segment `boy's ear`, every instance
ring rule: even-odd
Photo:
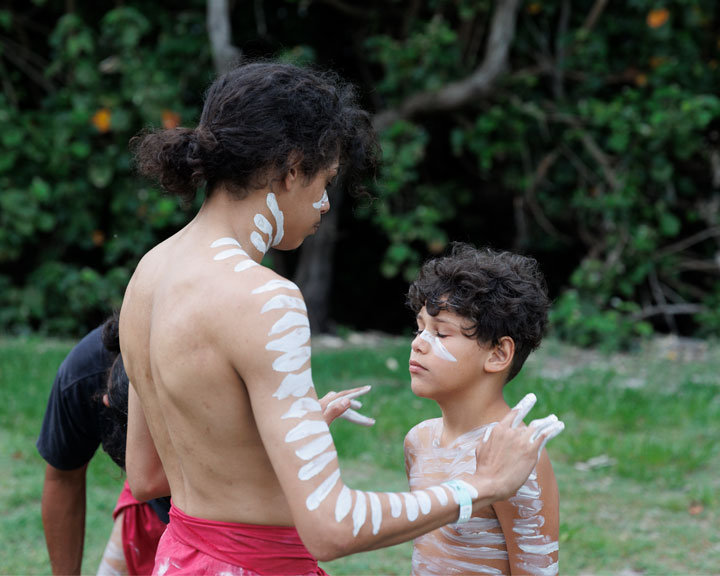
[[[514,357],[515,347],[514,341],[510,336],[505,336],[500,339],[498,344],[493,347],[490,353],[486,358],[484,367],[486,372],[493,373],[498,373],[507,370],[510,366]]]
[[[284,189],[288,191],[292,190],[295,185],[300,181],[300,163],[301,157],[298,152],[291,152],[288,158],[288,162],[289,168],[283,180]]]

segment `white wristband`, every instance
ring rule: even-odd
[[[472,498],[465,482],[458,480],[451,480],[444,483],[453,493],[455,501],[459,504],[460,508],[458,519],[456,523],[465,523],[470,519],[472,512]]]

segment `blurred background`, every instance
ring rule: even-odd
[[[331,191],[332,209],[318,235],[295,254],[270,253],[267,263],[297,280],[309,302],[314,330],[333,333],[371,329],[400,334],[413,324],[403,302],[407,284],[425,258],[445,251],[454,239],[523,252],[539,259],[555,302],[552,314],[553,335],[574,344],[618,350],[652,333],[699,337],[717,334],[720,323],[720,5],[714,0],[405,0],[225,0],[145,1],[34,0],[0,3],[0,333],[80,336],[120,306],[124,288],[142,253],[187,223],[197,205],[187,210],[135,175],[127,141],[142,129],[196,125],[205,89],[217,73],[244,59],[270,57],[333,69],[356,84],[363,103],[371,111],[384,148],[384,165],[375,182],[368,182],[369,197],[349,197],[339,189]]]

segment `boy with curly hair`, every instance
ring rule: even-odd
[[[510,410],[503,396],[504,386],[516,376],[530,353],[538,347],[546,329],[549,300],[544,279],[535,260],[516,254],[456,243],[450,255],[429,260],[409,288],[408,305],[416,315],[418,330],[412,344],[409,366],[412,389],[417,396],[434,400],[442,410],[442,417],[421,422],[408,433],[405,440],[406,471],[412,490],[421,490],[438,482],[447,482],[474,471],[476,446]],[[527,574],[550,576],[558,573],[559,496],[554,473],[546,451],[542,447],[539,462],[527,481],[511,499],[493,503],[472,516],[460,514],[459,523],[447,525],[415,539],[412,560],[412,574]],[[530,425],[546,425],[557,418],[551,416]]]

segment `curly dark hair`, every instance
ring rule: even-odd
[[[380,157],[380,150],[369,114],[358,106],[354,89],[334,74],[277,62],[255,62],[242,65],[217,78],[206,93],[203,111],[197,129],[178,128],[141,133],[130,141],[139,173],[156,181],[168,192],[190,202],[204,182],[208,196],[220,182],[240,198],[250,190],[263,187],[274,179],[283,178],[296,161],[306,177],[311,178],[339,158],[342,183],[351,190],[356,189],[363,178],[374,174]]]
[[[453,243],[451,253],[447,256],[431,259],[424,264],[417,278],[410,286],[406,302],[416,315],[425,306],[428,314],[435,316],[442,310],[452,311],[467,319],[471,325],[464,328],[466,335],[484,343],[498,344],[502,337],[510,336],[515,344],[515,353],[507,379],[508,382],[517,375],[530,353],[538,347],[547,328],[550,302],[544,277],[540,271],[536,260],[518,254],[486,248],[478,249],[469,244]]]

